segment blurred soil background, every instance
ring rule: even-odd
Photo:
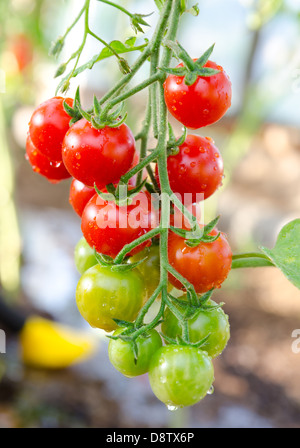
[[[125,378],[110,366],[107,354],[107,337],[100,331],[90,329],[78,313],[75,301],[75,288],[79,277],[73,261],[74,246],[81,236],[80,220],[68,204],[70,180],[53,185],[32,171],[24,156],[24,146],[28,120],[35,105],[54,94],[56,81],[48,81],[56,64],[47,57],[47,48],[53,36],[59,35],[69,22],[66,18],[75,2],[66,2],[64,12],[51,33],[45,19],[57,17],[60,2],[14,0],[11,4],[14,9],[16,32],[28,34],[33,44],[33,58],[25,71],[17,71],[11,47],[2,47],[2,67],[10,66],[6,73],[6,92],[0,97],[2,128],[1,159],[8,162],[8,196],[5,197],[2,176],[0,205],[1,241],[0,269],[1,283],[11,304],[30,309],[76,328],[92,332],[99,342],[99,349],[90,359],[65,370],[47,371],[25,367],[21,361],[18,337],[8,335],[6,353],[0,355],[0,428],[27,427],[75,427],[136,428],[140,427],[275,428],[295,428],[300,426],[300,354],[293,351],[293,331],[300,328],[300,293],[276,268],[243,269],[232,271],[222,288],[215,293],[214,300],[225,303],[224,308],[230,319],[231,338],[223,354],[214,361],[215,371],[214,392],[192,408],[170,412],[152,394],[146,375],[135,379]],[[219,229],[226,232],[235,253],[255,250],[260,246],[272,247],[282,226],[300,215],[300,117],[298,108],[300,92],[295,77],[300,66],[299,44],[300,40],[299,23],[300,4],[296,1],[229,1],[226,9],[216,0],[209,2],[199,2],[200,17],[186,19],[181,38],[186,47],[196,45],[187,22],[195,22],[194,31],[201,34],[201,51],[217,41],[216,57],[231,75],[234,89],[234,100],[231,112],[218,123],[198,133],[213,137],[224,158],[226,173],[224,184],[215,196],[205,202],[205,221],[220,213]],[[101,95],[106,87],[105,82],[98,87],[99,74],[83,79],[83,100],[88,102],[95,90]],[[133,113],[143,118],[143,99],[131,103]],[[230,19],[231,15],[240,18],[239,26],[244,29],[244,38]],[[219,10],[226,20],[212,19]],[[138,9],[137,2],[128,1],[128,7]],[[39,22],[35,32],[29,20]],[[175,130],[180,134],[180,127],[172,121]],[[238,34],[241,42],[233,44]],[[139,2],[144,5],[147,13],[148,2]]]

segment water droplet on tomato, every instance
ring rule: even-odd
[[[214,386],[211,386],[207,392],[207,394],[212,395],[214,392]]]
[[[172,412],[173,412],[179,409],[179,407],[177,406],[166,404],[167,409]]]
[[[204,152],[205,154],[206,150],[204,147],[200,147],[199,150],[199,152],[203,154]]]
[[[81,159],[81,154],[78,152],[77,151],[75,155],[76,159],[80,160],[78,159]]]
[[[190,165],[192,168],[196,166],[196,162],[191,162]]]
[[[204,115],[208,115],[209,114],[209,110],[208,109],[204,109],[203,112]]]
[[[221,156],[217,153],[216,153],[213,155],[217,158],[219,158]]]

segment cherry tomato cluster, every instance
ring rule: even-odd
[[[27,158],[34,170],[52,182],[72,178],[69,199],[71,206],[81,219],[82,238],[75,247],[75,264],[81,276],[76,289],[76,301],[80,313],[91,326],[112,333],[108,348],[109,358],[115,368],[128,377],[149,373],[149,380],[155,395],[170,407],[190,406],[201,400],[211,389],[214,378],[212,359],[219,355],[225,347],[229,338],[228,318],[219,305],[209,299],[202,304],[187,321],[189,342],[183,340],[182,319],[188,298],[185,279],[199,296],[221,286],[231,269],[232,254],[226,236],[215,228],[210,230],[206,239],[190,246],[184,237],[170,229],[168,240],[168,260],[174,271],[169,274],[169,291],[174,287],[183,293],[175,311],[166,305],[161,326],[162,337],[154,327],[145,331],[134,324],[145,304],[160,284],[160,258],[159,237],[145,239],[126,254],[122,263],[118,266],[112,262],[124,248],[159,226],[160,212],[153,204],[152,196],[145,187],[137,191],[130,203],[125,205],[106,196],[110,187],[116,188],[122,177],[139,161],[133,134],[127,125],[95,127],[85,118],[72,121],[64,104],[72,107],[73,99],[55,97],[38,106],[30,119],[26,148]],[[221,154],[211,138],[190,134],[167,158],[167,170],[171,189],[188,206],[210,197],[221,186],[223,175],[223,163]],[[231,84],[223,68],[209,61],[205,66],[219,69],[218,73],[211,76],[198,76],[195,83],[188,85],[184,82],[184,76],[168,75],[164,83],[165,103],[171,114],[187,128],[198,129],[216,122],[224,115],[231,102]],[[161,174],[156,166],[155,178],[159,187]],[[136,179],[129,181],[129,191],[135,187]],[[135,332],[135,339],[129,336]],[[181,228],[188,230],[188,225]]]

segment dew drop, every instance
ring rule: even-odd
[[[207,392],[207,394],[212,395],[214,392],[214,386],[211,386]]]
[[[75,155],[76,159],[80,160],[78,159],[81,159],[81,154],[78,152],[77,151]]]
[[[215,158],[219,158],[221,156],[217,153],[214,154]]]
[[[172,106],[172,110],[175,111],[177,110],[175,106]]]
[[[200,147],[199,150],[199,152],[203,154],[204,152],[205,154],[206,150],[204,147]]]
[[[191,162],[190,165],[192,168],[196,166],[196,162]]]
[[[209,114],[209,110],[208,109],[204,109],[203,112],[204,115],[208,115]]]
[[[177,411],[179,407],[177,406],[166,404],[167,409],[172,412],[176,411],[176,409]]]

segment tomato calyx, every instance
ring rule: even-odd
[[[74,99],[74,103],[73,108],[64,102],[64,106],[65,110],[72,118],[70,122],[70,126],[78,121],[82,118],[84,118],[91,123],[93,127],[97,129],[101,129],[107,126],[114,128],[121,126],[125,121],[127,117],[127,112],[124,113],[124,102],[122,102],[117,106],[115,110],[110,113],[109,114],[107,108],[102,108],[98,99],[94,95],[93,104],[93,109],[86,111],[82,108],[80,96],[79,87],[78,86]]]
[[[170,123],[168,123],[169,133],[169,139],[167,143],[167,155],[177,155],[179,152],[179,147],[185,142],[187,135],[187,128],[183,126],[183,132],[181,136],[177,139],[176,138],[173,131],[172,127]]]
[[[210,235],[210,234],[217,224],[221,216],[218,216],[212,220],[200,230],[202,235],[199,238],[198,236],[194,237],[194,235],[198,230],[196,226],[192,230],[183,229],[171,226],[169,227],[173,232],[181,237],[185,238],[185,244],[190,247],[195,247],[202,243],[211,243],[217,240],[220,235],[219,230],[216,235]]]
[[[113,258],[107,255],[99,253],[98,254],[94,248],[94,255],[97,261],[101,266],[105,267],[109,267],[112,271],[125,272],[129,271],[134,269],[146,260],[147,257],[141,259],[133,263],[128,263],[128,258],[130,257],[125,257],[121,263],[117,262],[115,262]]]
[[[122,181],[116,186],[112,184],[105,185],[107,192],[99,190],[95,184],[94,186],[95,190],[100,197],[105,201],[111,201],[115,202],[117,206],[121,207],[122,206],[127,206],[131,205],[133,198],[146,186],[147,182],[147,177],[140,184],[135,187],[128,188],[127,184],[123,183]]]
[[[177,42],[167,40],[163,43],[174,52],[175,56],[183,62],[183,65],[174,68],[164,67],[159,68],[165,73],[177,76],[184,77],[184,81],[186,85],[190,86],[194,84],[199,76],[202,77],[209,77],[217,74],[221,71],[210,67],[205,67],[205,65],[208,61],[210,56],[212,53],[214,48],[214,44],[200,56],[197,60],[193,60],[184,48]]]

